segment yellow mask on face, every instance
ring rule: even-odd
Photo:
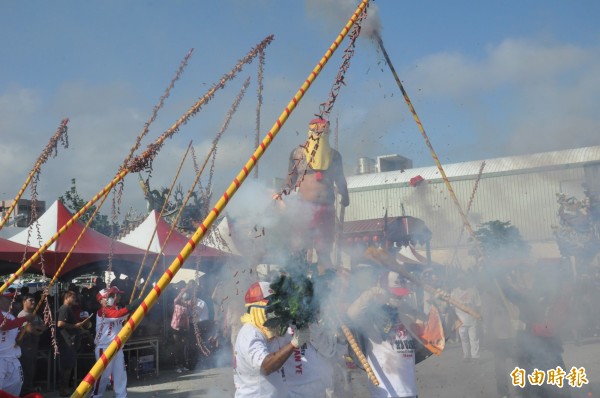
[[[310,168],[314,170],[327,170],[330,166],[332,155],[332,151],[329,142],[329,124],[319,123],[313,123],[309,125],[307,148],[304,149],[307,162]],[[312,154],[316,147],[314,155]]]
[[[249,323],[256,327],[267,339],[271,339],[276,336],[275,332],[263,326],[267,319],[266,313],[266,309],[267,301],[260,301],[255,303],[246,304],[247,313],[243,315],[240,319],[243,324]]]

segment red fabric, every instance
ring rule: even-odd
[[[15,396],[6,392],[7,391],[0,390],[0,398],[18,398],[18,396]],[[36,392],[25,395],[23,398],[44,398],[42,397],[44,396],[39,393]]]
[[[325,119],[320,118],[316,118],[312,120],[311,120],[309,124],[311,125],[314,124],[325,125],[329,123],[330,122]]]
[[[101,317],[103,316],[107,318],[119,318],[124,316],[128,314],[129,312],[126,308],[122,308],[118,309],[115,305],[111,307],[103,307],[99,308],[97,314]]]
[[[171,323],[171,328],[178,330],[188,330],[189,328],[190,316],[190,312],[187,306],[177,304],[174,306],[174,310]]]
[[[421,183],[424,179],[422,176],[418,175],[410,179],[410,184],[413,188],[414,187]]]
[[[13,329],[20,327],[26,322],[26,318],[18,318],[11,320],[5,320],[4,316],[0,313],[0,324],[3,324],[0,328],[0,330],[5,331]]]
[[[187,289],[183,288],[178,294],[174,301],[174,310],[171,323],[171,328],[178,330],[188,330],[190,325],[191,309],[191,302],[189,298],[186,302],[183,298],[183,295],[186,294]]]
[[[334,205],[322,204],[315,204],[312,206],[313,210],[313,217],[309,226],[315,233],[314,237],[315,243],[315,247],[318,251],[321,248],[328,249],[332,243],[335,236],[335,222],[336,214]]]

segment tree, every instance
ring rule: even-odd
[[[87,202],[82,199],[77,191],[76,184],[76,179],[72,178],[71,181],[72,184],[70,189],[66,191],[64,195],[59,197],[59,200],[71,211],[75,213],[82,209]],[[119,229],[118,225],[113,226],[116,228],[111,227],[108,216],[98,213],[90,225],[91,228],[99,232],[109,236],[113,236],[113,229],[117,235]],[[78,219],[85,224],[87,223],[97,208],[93,205]]]
[[[504,221],[495,220],[481,224],[475,232],[476,237],[479,242],[484,255],[489,259],[496,259],[514,257],[518,257],[529,253],[530,247],[522,237],[517,227],[511,225],[510,221],[502,222]],[[472,248],[469,253],[474,256],[477,252]]]

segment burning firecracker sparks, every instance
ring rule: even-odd
[[[228,81],[233,79],[242,68],[244,64],[250,64],[260,51],[266,47],[273,40],[274,36],[270,35],[249,52],[245,57],[241,59],[231,71],[223,76],[220,81],[212,86],[207,93],[196,102],[173,126],[166,131],[153,143],[148,146],[145,152],[131,161],[128,168],[131,171],[151,170],[152,166],[152,162],[158,152],[166,139],[172,137],[179,129],[183,125],[187,124],[188,121],[200,111],[201,107],[207,103],[213,98],[216,91],[223,88]]]
[[[231,108],[228,112],[224,123],[213,141],[211,149],[207,155],[203,164],[196,176],[196,177],[185,198],[175,219],[174,219],[170,230],[166,237],[160,252],[155,261],[147,277],[144,285],[140,291],[139,297],[141,298],[161,257],[164,248],[169,240],[173,230],[178,223],[183,212],[185,206],[191,197],[207,163],[211,156],[215,153],[218,142],[228,127],[230,122],[240,103],[244,96],[245,92],[248,87],[250,82],[250,78],[247,78],[242,87],[240,92],[234,101]]]
[[[255,148],[259,146],[260,140],[260,119],[262,103],[263,99],[262,95],[263,85],[263,72],[265,60],[265,52],[260,50],[259,56],[257,76],[257,97],[256,120]],[[257,180],[258,176],[258,164],[257,164],[254,171],[254,176]]]
[[[266,38],[256,47],[249,52],[248,55],[238,62],[232,71],[223,78],[206,96],[201,99],[189,110],[168,130],[152,144],[149,147],[144,153],[134,159],[130,163],[131,168],[126,168],[117,173],[113,180],[89,201],[41,247],[31,256],[29,260],[25,263],[0,286],[0,293],[4,292],[16,279],[30,267],[33,262],[37,260],[42,253],[51,245],[92,206],[95,202],[124,178],[131,171],[139,171],[145,169],[149,166],[163,144],[165,139],[170,137],[178,131],[180,126],[185,123],[200,110],[201,105],[205,102],[207,98],[212,98],[217,89],[225,86],[226,81],[234,77],[237,71],[241,70],[244,64],[251,63],[259,48],[263,48],[273,40],[273,35]]]
[[[351,59],[354,55],[355,43],[360,35],[362,21],[366,20],[368,4],[359,15],[350,35],[350,42],[348,46],[344,51],[343,60],[329,95],[329,100],[319,105],[319,114],[314,115],[322,119],[327,119],[334,105],[342,85],[345,85],[345,75],[349,68]],[[293,181],[295,177],[296,182],[292,188],[291,183],[281,191],[280,195],[289,195],[292,190],[300,187],[308,171],[309,165],[313,160],[319,146],[319,142],[322,132],[318,132],[315,144],[309,156],[309,160],[305,168],[304,166],[300,176],[299,169],[304,157],[294,159],[295,163],[288,175],[288,181]],[[308,148],[310,137],[300,147],[304,149]]]

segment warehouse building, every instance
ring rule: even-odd
[[[600,146],[594,146],[520,156],[515,156],[443,165],[444,171],[462,208],[475,230],[481,223],[495,220],[509,221],[520,230],[521,234],[531,247],[531,257],[536,258],[559,258],[560,254],[554,237],[553,228],[559,225],[557,194],[561,193],[580,199],[584,199],[584,185],[596,192],[600,192]],[[474,261],[468,254],[468,232],[460,233],[463,226],[462,218],[436,166],[412,168],[412,161],[399,155],[380,156],[377,160],[361,158],[358,165],[358,174],[347,177],[351,205],[345,210],[345,221],[372,220],[384,217],[412,216],[423,220],[432,232],[431,253],[434,262],[468,267]]]

